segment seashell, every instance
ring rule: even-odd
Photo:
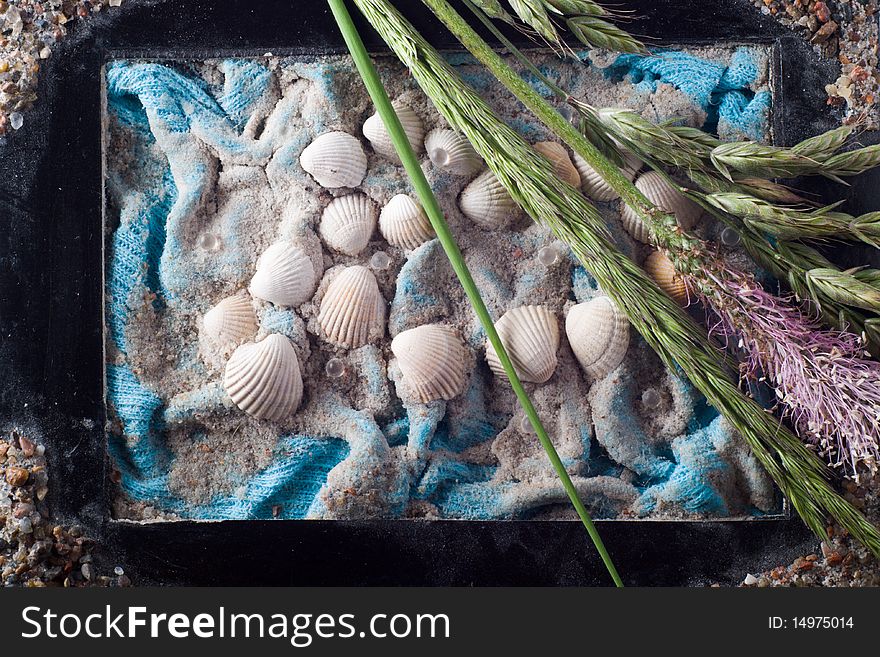
[[[346,268],[340,272],[328,286],[322,300],[318,320],[322,333],[328,342],[347,348],[357,348],[384,334],[385,320],[385,301],[380,292],[376,278],[367,268],[359,265]]]
[[[610,202],[620,197],[617,193],[588,162],[575,152],[573,156],[574,165],[580,176],[582,184],[581,190],[591,199],[598,202]],[[624,165],[621,169],[622,173],[631,181],[635,179],[638,172],[643,163],[632,153],[626,152],[624,156]]]
[[[518,206],[492,172],[487,169],[471,182],[462,192],[459,199],[459,208],[465,216],[480,226],[487,229],[495,229],[505,227],[518,212]]]
[[[629,343],[629,322],[623,312],[619,310],[610,298],[601,295],[588,302],[575,305],[569,310],[565,326],[568,339],[576,358],[587,375],[594,380],[602,379],[615,369],[623,360],[627,352]]]
[[[425,147],[429,158],[436,167],[460,175],[467,176],[475,174],[483,168],[483,161],[468,140],[462,133],[449,129],[435,129],[429,133],[425,141]]]
[[[323,134],[314,140],[300,155],[300,164],[320,185],[326,188],[356,187],[362,183],[367,171],[367,159],[359,140],[350,134],[336,131]]]
[[[246,294],[241,293],[226,298],[221,301],[205,314],[203,318],[203,334],[215,345],[222,350],[238,345],[243,341],[254,336],[259,328],[256,315],[251,300]]]
[[[675,215],[678,223],[684,230],[690,230],[701,216],[703,210],[698,205],[687,198],[657,172],[651,171],[641,175],[635,183],[636,187],[655,205],[665,211]],[[648,243],[650,239],[650,232],[643,222],[629,206],[623,205],[621,209],[621,219],[624,227],[630,235],[641,242]]]
[[[323,213],[319,228],[319,232],[325,243],[334,250],[344,254],[354,256],[361,252],[367,245],[375,229],[377,220],[377,211],[375,205],[365,194],[357,193],[336,198],[327,206]]]
[[[316,273],[311,259],[301,250],[289,241],[280,241],[271,245],[258,259],[255,273],[248,289],[253,297],[281,306],[297,306],[311,298],[316,286]]]
[[[534,149],[549,160],[553,166],[558,176],[567,183],[577,189],[581,188],[581,178],[577,169],[574,165],[565,148],[559,143],[550,141],[535,143]]]
[[[450,400],[462,393],[465,389],[467,354],[466,347],[455,330],[448,326],[436,324],[429,324],[401,332],[392,340],[391,349],[398,361],[398,365],[405,381],[416,393],[423,403],[439,399]]]
[[[495,326],[518,375],[521,380],[536,383],[545,383],[553,374],[557,365],[556,353],[560,343],[559,329],[556,317],[550,310],[542,306],[522,306],[510,310],[496,322]],[[487,342],[486,351],[486,359],[493,372],[500,376],[506,375],[493,346]]]
[[[370,143],[375,152],[395,162],[400,163],[395,147],[381,117],[376,113],[366,120],[363,126],[363,133]],[[408,140],[413,149],[418,155],[422,150],[425,137],[425,129],[424,124],[416,112],[409,106],[399,101],[394,101],[392,104],[402,125]]]
[[[654,251],[646,258],[643,269],[657,283],[659,287],[678,303],[684,305],[688,300],[688,291],[684,279],[676,270],[671,260],[661,251]]]
[[[398,194],[391,199],[382,210],[379,220],[379,229],[383,236],[390,244],[406,249],[414,249],[434,236],[433,228],[421,205],[409,196],[404,194]]]
[[[246,413],[258,419],[279,421],[289,417],[298,407],[302,399],[303,387],[298,357],[289,339],[281,334],[271,334],[259,343],[246,343],[234,351],[226,366],[223,385],[225,390],[236,406]]]

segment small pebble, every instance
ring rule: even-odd
[[[20,487],[25,485],[29,478],[30,474],[27,469],[19,467],[9,467],[6,471],[5,479],[8,484],[13,487]]]
[[[12,112],[9,116],[9,122],[11,127],[16,130],[20,129],[23,125],[23,117],[21,113],[17,112]]]
[[[744,586],[753,586],[758,583],[758,579],[752,574],[747,574],[743,582]]]

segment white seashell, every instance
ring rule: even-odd
[[[327,206],[323,213],[319,228],[319,232],[325,243],[334,250],[352,256],[357,255],[367,246],[376,226],[378,212],[374,204],[365,194],[357,193],[336,198]]]
[[[580,176],[582,184],[582,191],[591,199],[598,202],[610,202],[620,197],[617,193],[588,162],[575,152],[573,156],[574,165]],[[635,179],[638,172],[643,163],[632,153],[626,152],[624,156],[624,165],[621,169],[622,173],[631,181]]]
[[[455,330],[448,326],[436,324],[429,324],[401,332],[393,339],[391,346],[406,384],[415,391],[423,403],[439,399],[450,400],[462,393],[465,389],[467,354],[466,347]]]
[[[656,282],[659,287],[678,303],[684,305],[688,300],[688,292],[684,279],[676,270],[671,260],[662,251],[654,251],[646,258],[643,269]]]
[[[359,265],[346,268],[338,274],[328,286],[322,300],[318,320],[322,333],[328,342],[347,348],[357,348],[383,335],[385,326],[385,301],[380,292],[376,278],[367,268]]]
[[[298,357],[288,338],[279,334],[271,334],[259,343],[247,343],[235,350],[226,366],[223,385],[230,398],[244,412],[258,419],[279,421],[287,418],[296,411],[302,399],[303,387]]]
[[[487,229],[496,229],[505,227],[518,212],[518,206],[492,172],[487,169],[471,182],[463,191],[459,199],[459,208],[465,216],[480,226]]]
[[[203,334],[217,347],[222,350],[238,345],[245,340],[253,337],[259,328],[256,315],[250,298],[245,294],[240,293],[226,298],[221,301],[205,314],[203,318]]]
[[[654,170],[641,175],[634,185],[655,205],[661,209],[676,216],[679,225],[685,230],[690,230],[701,216],[702,210],[699,205],[688,199],[662,176]],[[640,241],[646,243],[650,242],[650,232],[643,222],[630,207],[624,204],[621,209],[621,219],[624,227],[631,236]]]
[[[256,272],[250,282],[249,291],[253,297],[281,306],[298,306],[311,298],[316,286],[316,273],[311,259],[295,245],[287,241],[273,243],[257,260]]]
[[[574,165],[565,148],[559,143],[550,141],[535,143],[534,149],[549,160],[553,166],[559,178],[577,189],[581,188],[581,178],[577,169]]]
[[[544,306],[522,306],[509,311],[494,325],[521,381],[544,383],[553,375],[557,365],[557,352],[560,342],[558,323],[554,314]],[[493,346],[487,342],[486,359],[493,372],[500,376],[506,375]]]
[[[359,140],[350,134],[343,132],[328,132],[316,138],[300,155],[300,164],[320,185],[327,188],[356,187],[362,183],[367,171],[367,159]]]
[[[576,358],[587,375],[594,380],[602,379],[615,369],[623,360],[627,352],[629,343],[629,323],[624,313],[620,311],[610,298],[602,296],[585,303],[577,304],[570,309],[566,321],[566,334]]]
[[[433,238],[434,234],[431,224],[420,204],[406,194],[398,194],[391,199],[383,209],[380,215],[379,224],[380,231],[385,239],[394,246],[406,249],[415,249],[426,241]]]
[[[468,140],[462,133],[449,129],[435,129],[428,134],[425,143],[427,154],[434,166],[458,175],[468,176],[475,174],[483,168],[483,161]]]
[[[363,126],[363,133],[370,143],[375,152],[395,162],[400,163],[395,147],[381,117],[376,113],[366,120]],[[399,101],[394,101],[392,104],[402,125],[408,140],[413,149],[417,154],[421,152],[425,137],[425,127],[420,117],[411,107]]]

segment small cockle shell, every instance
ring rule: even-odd
[[[289,417],[298,407],[302,398],[303,386],[297,354],[288,338],[279,334],[272,334],[258,343],[247,343],[235,350],[226,366],[223,385],[230,398],[244,412],[258,419],[279,421]]]
[[[462,393],[465,387],[467,355],[466,347],[455,330],[448,326],[437,324],[427,324],[400,333],[393,339],[391,346],[406,384],[414,390],[423,403],[435,400],[450,400]]]
[[[565,148],[559,143],[550,141],[535,143],[534,149],[549,160],[553,166],[558,176],[567,183],[577,189],[581,188],[581,178],[578,171],[574,165]]]
[[[395,162],[400,162],[394,145],[381,117],[376,113],[366,120],[363,126],[363,133],[370,143],[375,152]],[[424,124],[419,116],[412,108],[398,100],[392,103],[409,142],[413,149],[417,154],[421,152],[425,137],[425,129]]]
[[[240,293],[222,300],[203,316],[203,327],[204,335],[217,347],[221,350],[236,346],[245,340],[253,337],[258,329],[258,324],[251,300],[246,294]]]
[[[429,133],[425,141],[425,147],[429,158],[436,167],[460,175],[467,176],[475,174],[483,168],[483,163],[482,159],[470,143],[466,136],[456,131],[449,129],[435,129]]]
[[[385,326],[385,301],[380,291],[375,276],[365,267],[359,265],[345,268],[334,278],[325,291],[321,304],[318,320],[324,338],[329,342],[338,346],[349,348],[357,348],[383,335]]]
[[[654,251],[646,258],[643,269],[658,285],[664,291],[678,303],[684,305],[688,300],[688,292],[684,279],[676,270],[671,260],[662,251]]]
[[[574,165],[580,176],[582,184],[582,190],[587,197],[598,202],[610,202],[620,197],[617,193],[588,162],[575,152],[573,158]],[[632,182],[643,164],[633,153],[626,152],[624,156],[624,165],[621,169],[622,173]]]
[[[506,226],[517,213],[518,206],[491,170],[487,169],[471,182],[462,192],[459,199],[459,207],[463,214],[475,223],[484,228],[492,230]]]
[[[547,307],[530,305],[512,309],[503,315],[495,325],[496,329],[521,380],[536,383],[545,383],[553,374],[557,365],[557,352],[560,342],[558,322],[554,314]],[[505,373],[494,347],[487,341],[486,352],[486,359],[493,372],[498,375],[504,377]]]
[[[617,307],[609,297],[599,296],[588,302],[575,305],[569,311],[566,320],[566,333],[572,349],[578,361],[588,376],[594,380],[602,379],[619,366],[627,352],[629,343],[629,323],[627,317]]]
[[[378,212],[374,204],[365,194],[357,193],[336,198],[327,206],[323,213],[319,228],[320,234],[326,244],[335,251],[353,256],[358,254],[367,246],[376,226]]]
[[[702,210],[699,205],[688,199],[662,176],[653,170],[641,175],[636,181],[635,186],[655,205],[666,212],[675,215],[678,223],[684,230],[690,230],[701,216]],[[621,209],[621,219],[624,227],[631,236],[640,241],[646,243],[650,242],[650,233],[648,228],[630,207],[624,204]]]
[[[382,210],[379,221],[379,228],[383,236],[391,245],[410,250],[414,249],[435,236],[432,226],[421,205],[409,196],[404,194],[398,194],[391,199]]]
[[[256,270],[248,289],[252,296],[280,306],[297,306],[310,299],[315,290],[317,278],[313,263],[305,253],[289,241],[280,241],[271,245],[258,259]]]
[[[367,169],[367,159],[359,140],[350,134],[336,131],[323,134],[314,140],[300,155],[300,165],[324,188],[358,187],[364,179]]]

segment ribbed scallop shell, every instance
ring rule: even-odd
[[[577,304],[570,309],[566,321],[566,333],[572,349],[579,363],[588,376],[594,380],[602,379],[615,369],[623,360],[627,352],[629,343],[629,323],[627,318],[616,306],[610,298],[602,296],[585,303]]]
[[[379,229],[385,239],[394,246],[406,249],[415,249],[426,241],[433,238],[434,234],[431,224],[420,204],[406,194],[400,194],[393,197],[382,210],[379,221]]]
[[[581,189],[588,198],[598,202],[610,202],[620,197],[613,189],[590,164],[575,152],[573,156],[574,165],[580,176],[582,184]],[[634,180],[643,163],[636,156],[627,152],[624,156],[624,165],[622,172],[630,181]]]
[[[429,133],[425,141],[425,147],[429,158],[435,167],[460,175],[467,176],[475,174],[483,168],[483,163],[482,159],[462,133],[449,129],[435,129]]]
[[[259,343],[247,343],[235,350],[227,364],[224,377],[224,388],[231,399],[242,411],[258,419],[279,421],[289,417],[296,411],[302,398],[303,384],[297,355],[288,338],[279,334],[271,334]]]
[[[542,306],[523,306],[510,310],[496,322],[495,327],[520,379],[527,382],[544,383],[553,375],[557,365],[557,352],[560,341],[558,322],[554,314],[548,309]],[[486,352],[486,360],[494,373],[504,378],[505,373],[494,347],[487,341]]]
[[[367,245],[376,227],[378,213],[374,203],[365,195],[361,193],[356,193],[336,198],[327,206],[323,213],[319,228],[319,232],[324,241],[329,247],[338,252],[353,256],[361,252]]]
[[[688,302],[688,292],[683,278],[676,270],[671,260],[661,251],[654,251],[645,259],[644,270],[669,296],[682,305]]]
[[[366,120],[363,126],[363,133],[370,143],[375,152],[395,162],[400,162],[394,145],[381,117],[376,113]],[[424,124],[416,112],[409,106],[399,101],[393,101],[393,106],[400,120],[409,142],[413,149],[417,154],[422,151],[425,135],[425,129]]]
[[[300,165],[324,188],[358,187],[364,179],[367,169],[367,159],[359,140],[350,134],[336,131],[323,134],[314,140],[300,155]]]
[[[690,230],[701,216],[702,212],[700,206],[690,200],[683,195],[662,176],[658,172],[651,171],[643,174],[637,179],[635,185],[652,203],[661,209],[674,215],[679,225],[685,230]],[[632,209],[626,205],[622,205],[621,212],[621,219],[624,226],[631,236],[644,243],[648,243],[650,239],[650,234],[648,229]]]
[[[406,384],[415,391],[423,403],[439,399],[450,400],[462,393],[466,383],[467,350],[464,344],[455,330],[448,326],[436,324],[429,324],[401,332],[393,339],[391,346]]]
[[[327,341],[341,347],[357,348],[383,335],[385,326],[385,301],[380,292],[376,278],[367,268],[357,265],[345,269],[338,274],[327,288],[321,303],[318,321],[324,337]]]
[[[517,213],[518,206],[492,172],[487,169],[476,178],[463,190],[459,199],[459,207],[463,214],[475,223],[487,229],[497,229],[506,226]]]
[[[203,333],[217,348],[224,349],[235,346],[255,335],[258,329],[258,324],[251,300],[246,294],[236,294],[222,300],[203,316]]]
[[[577,169],[574,165],[565,148],[557,142],[548,141],[536,143],[533,148],[545,157],[550,161],[559,177],[570,185],[578,189],[581,187],[581,178]]]
[[[258,259],[256,270],[248,289],[252,296],[280,306],[297,306],[310,299],[314,292],[317,283],[315,270],[311,259],[291,242],[281,241],[271,245]]]

